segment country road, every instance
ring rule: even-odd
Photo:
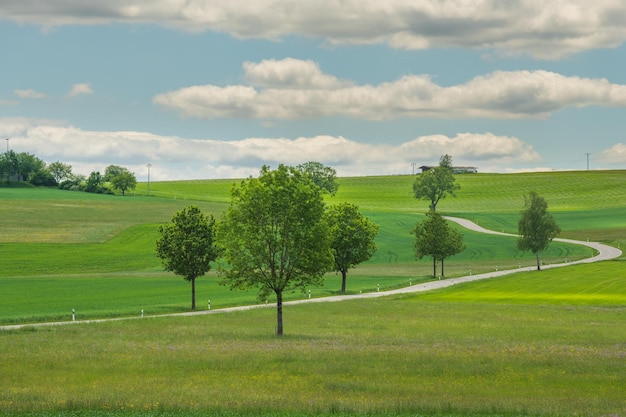
[[[420,292],[443,288],[462,283],[502,276],[519,272],[536,270],[535,266],[509,270],[505,270],[428,282],[392,290],[360,294],[332,296],[291,301],[282,304],[286,306],[308,303],[333,302],[379,297],[397,294]],[[259,304],[253,305],[207,310],[142,317],[128,317],[105,319],[38,323],[0,326],[0,330],[15,330],[30,327],[37,327],[93,323],[124,320],[152,318],[174,316],[188,316],[216,314],[260,308],[272,308],[275,304]],[[596,255],[590,258],[559,264],[544,265],[542,269],[547,269],[608,260],[617,258],[622,255],[622,250],[600,243],[555,238],[556,241],[582,245],[592,248],[597,251]],[[517,236],[517,235],[493,231],[482,227],[468,220],[454,217],[444,217],[449,220],[453,221],[470,230],[482,233],[509,236]]]

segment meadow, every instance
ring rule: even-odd
[[[620,416],[626,413],[622,390],[626,383],[626,341],[623,330],[626,325],[626,286],[622,280],[623,261],[603,262],[602,274],[596,274],[594,264],[513,275],[427,293],[334,303],[286,306],[286,335],[279,339],[272,335],[273,308],[202,316],[154,318],[0,332],[0,373],[4,389],[0,391],[0,414],[9,415],[207,415],[212,416],[251,415],[374,415]]]
[[[230,189],[238,180],[207,180],[201,181],[152,182],[148,196],[147,184],[140,184],[134,195],[123,197],[37,188],[5,188],[0,194],[0,254],[2,261],[0,284],[3,289],[3,307],[0,313],[0,324],[61,320],[68,320],[71,309],[78,311],[81,319],[135,315],[142,309],[148,314],[185,311],[189,305],[189,284],[177,277],[163,272],[155,251],[159,225],[168,221],[175,212],[188,205],[194,204],[219,218],[228,205]],[[478,174],[457,176],[462,188],[458,197],[443,200],[439,208],[446,214],[469,217],[487,227],[514,232],[525,193],[534,185],[543,191],[549,202],[553,199],[561,202],[553,210],[567,237],[582,239],[608,237],[608,243],[620,244],[625,230],[626,208],[617,203],[625,196],[623,172],[608,171],[604,173],[573,173],[515,175]],[[411,176],[387,176],[383,177],[340,178],[339,193],[327,202],[353,201],[373,221],[381,225],[377,242],[378,250],[372,259],[349,273],[348,292],[388,289],[430,279],[432,268],[430,259],[414,260],[410,230],[421,217],[428,204],[411,197]],[[516,251],[514,238],[488,236],[462,230],[467,250],[446,261],[446,276],[451,277],[533,265],[534,256]],[[215,274],[198,280],[198,305],[203,306],[211,299],[213,307],[257,303],[256,294],[231,291],[217,284]],[[577,245],[554,243],[543,256],[545,263],[561,263],[591,256],[591,250]],[[314,296],[334,295],[339,288],[338,276],[330,272],[323,287],[310,289]],[[471,207],[472,215],[459,210],[467,205]],[[288,294],[289,299],[304,297],[301,293]],[[596,187],[589,186],[589,176],[600,185]]]
[[[152,315],[189,310],[189,285],[179,277],[163,272],[153,252],[157,226],[191,203],[218,217],[227,206],[232,179],[156,183],[140,184],[134,196],[104,196],[45,189],[0,188],[0,324],[69,319],[71,307],[83,318],[133,316],[134,320],[0,331],[0,415],[155,416],[313,415],[482,416],[626,416],[623,388],[626,384],[626,308],[625,257],[606,262],[516,274],[427,293],[334,303],[286,306],[284,338],[273,337],[274,308],[188,317],[160,317]],[[534,189],[546,198],[563,232],[561,237],[598,240],[615,246],[626,244],[626,171],[500,175],[486,174],[456,176],[461,186],[458,197],[444,199],[438,208],[445,214],[469,218],[488,228],[515,233],[524,194]],[[341,178],[339,193],[327,202],[351,201],[359,205],[364,214],[381,225],[376,257],[348,274],[348,291],[354,293],[397,287],[430,279],[431,261],[412,259],[410,230],[428,205],[411,197],[411,176]],[[482,235],[463,231],[468,250],[445,263],[447,277],[533,264],[533,257],[515,252],[515,238]],[[232,292],[217,284],[214,273],[198,280],[198,305],[211,298],[213,308],[259,303],[254,292]],[[555,243],[543,258],[547,262],[564,262],[592,255],[580,246]],[[330,273],[323,287],[311,289],[314,298],[338,293],[339,277]],[[146,311],[146,318],[138,318],[141,307]],[[307,296],[294,292],[290,300]]]

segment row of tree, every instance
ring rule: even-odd
[[[171,222],[158,228],[161,235],[156,244],[157,254],[162,260],[164,267],[192,283],[192,309],[195,309],[195,280],[210,270],[211,263],[219,259],[218,268],[220,283],[234,289],[258,288],[260,300],[274,292],[277,302],[277,335],[283,335],[282,294],[286,291],[320,285],[326,272],[333,270],[342,273],[341,292],[345,293],[348,270],[370,258],[376,250],[375,240],[379,227],[361,214],[357,206],[350,203],[341,203],[326,207],[322,193],[335,194],[338,188],[335,170],[316,162],[310,162],[296,167],[280,165],[275,171],[264,165],[258,178],[248,178],[233,188],[230,205],[223,219],[218,222],[212,215],[205,216],[195,205],[174,214]],[[428,198],[430,205],[424,221],[418,222],[412,232],[415,236],[414,249],[416,258],[432,256],[434,277],[437,263],[441,261],[441,275],[444,276],[444,259],[465,250],[462,236],[435,210],[439,200],[459,189],[452,174],[451,158],[446,154],[441,160],[440,166],[432,169],[414,181],[415,198]],[[537,265],[540,270],[539,252],[543,251],[560,230],[549,213],[544,199],[531,191],[519,223],[520,237],[517,248],[524,251],[530,250],[537,255]]]
[[[135,189],[137,183],[136,176],[125,167],[110,165],[105,169],[104,176],[98,171],[91,172],[88,177],[73,173],[71,165],[58,161],[48,164],[34,155],[27,153],[17,153],[12,150],[0,154],[0,180],[13,181],[25,181],[37,186],[57,186],[62,189],[98,193],[106,193],[111,194],[116,191],[124,195],[127,191]]]
[[[197,207],[191,206],[175,214],[171,222],[159,228],[161,236],[157,243],[157,254],[163,261],[164,268],[192,282],[192,309],[195,309],[195,279],[209,271],[212,262],[220,258],[218,269],[222,284],[234,289],[258,288],[260,300],[274,292],[277,302],[277,335],[283,335],[282,304],[283,294],[287,291],[321,285],[325,273],[332,270],[342,273],[342,293],[346,290],[347,270],[369,259],[376,250],[375,240],[379,227],[361,214],[357,206],[350,203],[342,203],[326,207],[323,197],[324,192],[334,194],[337,190],[334,170],[317,163],[308,163],[294,167],[280,165],[275,171],[264,165],[258,178],[248,178],[233,188],[231,203],[223,219],[218,223],[212,215],[205,216]]]
[[[27,153],[17,153],[12,150],[0,154],[0,180],[12,181],[28,181],[36,185],[56,185],[54,179],[46,168],[46,163],[34,155]]]

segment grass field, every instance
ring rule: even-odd
[[[143,308],[147,314],[185,311],[189,305],[189,285],[179,277],[161,272],[160,260],[155,256],[155,243],[158,237],[157,224],[148,223],[131,225],[106,241],[74,242],[75,238],[67,238],[68,243],[11,242],[0,245],[3,258],[0,284],[3,289],[3,306],[0,315],[0,323],[11,323],[67,319],[72,307],[80,312],[80,319],[134,315]],[[410,231],[420,216],[409,213],[370,213],[369,217],[382,226],[377,240],[378,250],[372,260],[349,273],[348,291],[374,291],[379,285],[382,290],[409,284],[409,279],[416,281],[427,280],[432,273],[431,261],[427,258],[418,262],[414,258]],[[446,261],[446,276],[451,277],[502,269],[512,269],[535,264],[534,256],[516,251],[514,238],[485,235],[463,230],[467,250]],[[143,218],[148,221],[158,220],[157,202],[151,205],[152,215],[148,212],[143,199],[105,197],[88,201],[75,211],[95,210],[99,222],[106,218],[106,212],[113,211],[126,218],[133,218],[139,210],[144,212]],[[197,298],[202,306],[211,298],[214,306],[230,306],[257,302],[254,293],[232,292],[216,283],[215,274],[198,280]],[[561,263],[591,256],[593,251],[583,246],[560,243],[554,243],[544,255],[544,263]],[[340,288],[336,274],[328,274],[325,286],[311,289],[316,296],[332,294]],[[30,219],[31,224],[22,231],[19,240],[31,238],[37,241],[37,233],[28,233],[27,229],[39,230],[35,220]],[[119,210],[111,209],[103,203],[113,204],[111,200],[121,201]],[[170,202],[164,202],[161,211],[172,209]],[[51,205],[60,204],[58,199],[50,198]],[[94,228],[93,223],[86,223],[85,229]],[[88,215],[83,213],[75,217],[87,219]],[[304,296],[298,293],[287,296],[294,298]],[[31,190],[26,195],[36,194],[40,190]],[[80,193],[61,192],[63,196]],[[46,204],[43,197],[39,211]],[[44,197],[48,197],[49,190],[45,190]]]
[[[285,310],[285,338],[273,338],[274,308],[192,317],[138,318],[142,307],[148,315],[188,310],[189,283],[162,271],[154,253],[157,226],[189,203],[219,217],[228,204],[232,179],[156,183],[140,184],[135,196],[107,196],[34,188],[0,188],[0,324],[70,319],[71,307],[83,318],[132,316],[138,319],[103,323],[0,331],[0,415],[153,416],[315,415],[480,416],[626,416],[623,388],[626,384],[626,257],[606,262],[518,274],[421,294],[337,303],[288,306]],[[459,197],[443,199],[438,208],[445,214],[469,218],[490,229],[515,232],[524,194],[534,189],[546,198],[566,237],[626,245],[626,171],[501,175],[493,174],[461,175]],[[348,274],[348,290],[353,293],[398,287],[429,278],[431,260],[414,261],[409,232],[428,205],[411,197],[411,176],[341,178],[339,193],[327,202],[351,201],[359,205],[364,214],[381,225],[376,257]],[[464,232],[467,251],[446,262],[447,277],[532,265],[534,258],[514,251],[515,239]],[[217,284],[214,273],[198,280],[198,304],[202,307],[211,298],[212,308],[258,303],[255,292],[232,292]],[[544,261],[562,262],[592,255],[588,250],[576,245],[553,244]],[[339,276],[330,273],[323,288],[311,288],[314,298],[337,293]],[[294,292],[289,300],[307,296]]]
[[[598,277],[593,264],[510,276],[429,293],[380,299],[286,307],[286,336],[280,340],[272,336],[273,309],[183,318],[164,318],[0,332],[1,372],[4,389],[0,393],[0,410],[9,415],[45,411],[50,415],[65,415],[73,411],[94,410],[95,415],[243,415],[553,415],[618,416],[626,414],[623,391],[626,381],[626,315],[626,286],[622,278],[623,261],[605,262]]]

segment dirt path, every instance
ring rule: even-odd
[[[537,268],[533,266],[510,270],[505,270],[428,282],[414,285],[393,290],[351,295],[344,295],[307,299],[285,302],[284,305],[294,305],[308,303],[333,302],[379,297],[397,294],[420,292],[449,287],[456,284],[486,279],[526,271],[533,271]],[[273,308],[275,304],[259,304],[254,305],[208,310],[143,317],[127,317],[111,319],[53,322],[0,326],[0,330],[14,330],[29,327],[41,327],[74,324],[97,323],[101,322],[174,316],[189,316],[213,314],[249,310],[259,308]],[[577,244],[587,246],[596,250],[597,254],[593,257],[568,263],[545,265],[541,268],[546,269],[613,259],[622,256],[622,251],[611,246],[595,242],[588,242],[556,238],[555,241]],[[517,236],[517,235],[493,231],[482,227],[466,219],[451,217],[445,217],[449,220],[453,221],[466,228],[481,233],[510,236]]]

